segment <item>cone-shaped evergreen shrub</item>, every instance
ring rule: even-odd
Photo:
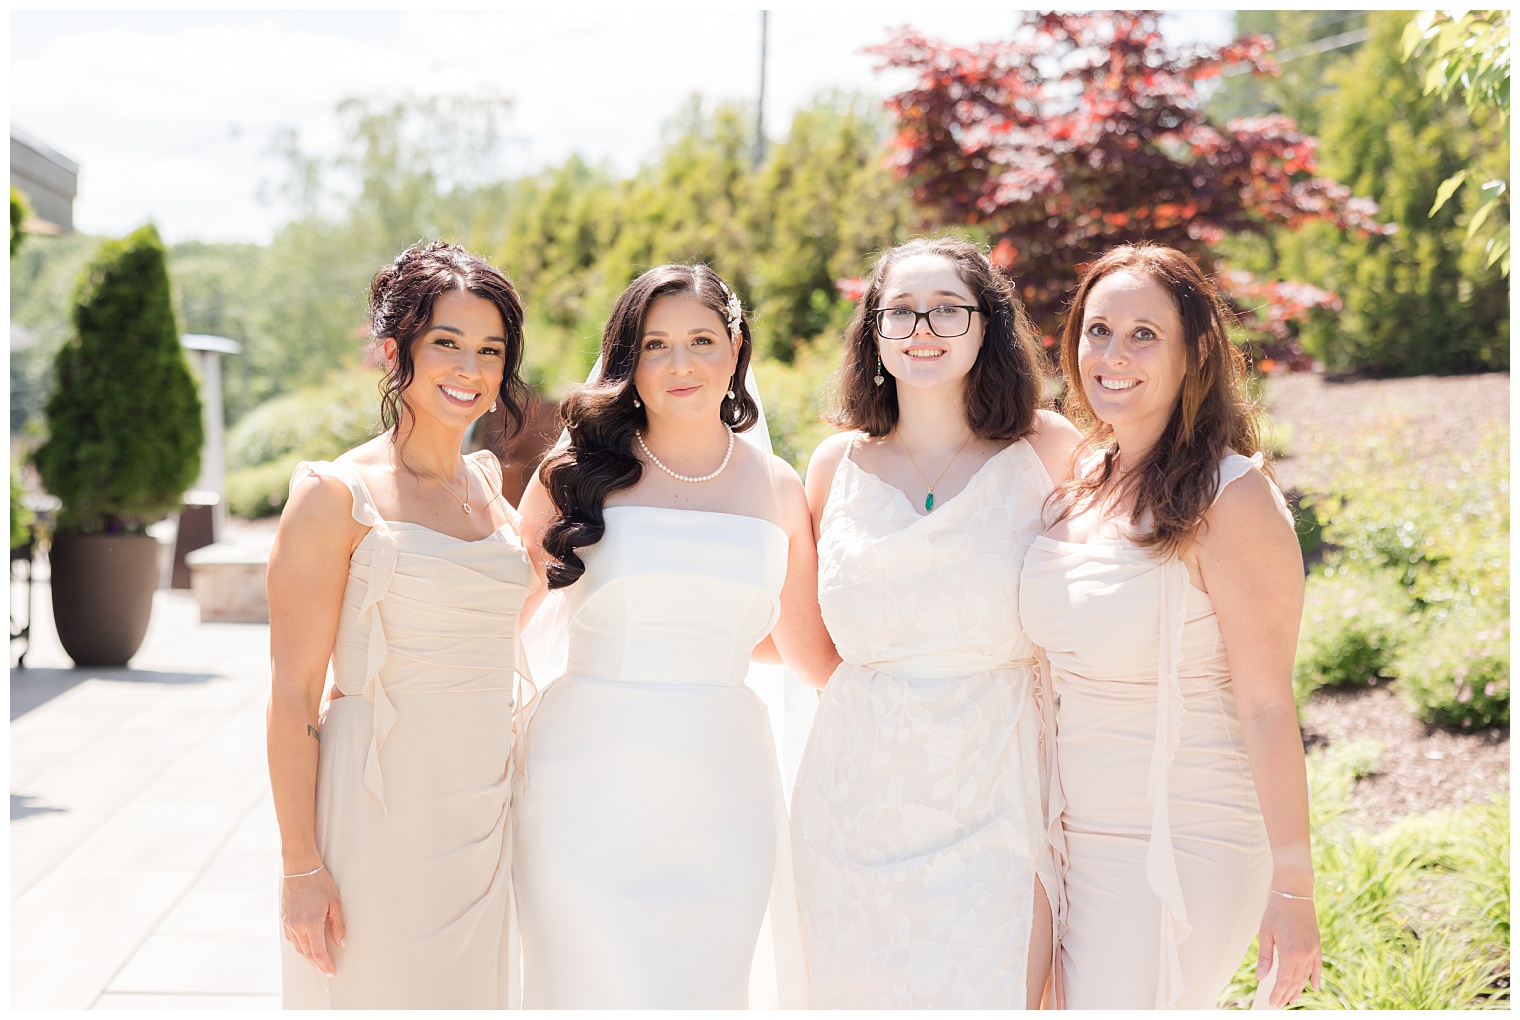
[[[79,282],[72,311],[74,335],[60,350],[55,361],[54,389],[44,409],[50,438],[35,453],[35,463],[45,487],[62,501],[57,530],[81,533],[139,531],[175,507],[198,473],[204,430],[197,388],[180,345],[173,309],[164,246],[151,224],[118,241],[105,242]]]

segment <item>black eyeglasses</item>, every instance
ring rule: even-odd
[[[872,311],[877,334],[884,339],[907,339],[914,334],[921,319],[926,320],[932,333],[939,338],[951,338],[963,335],[969,331],[972,313],[986,314],[980,307],[948,304],[922,311],[906,307],[879,308]]]

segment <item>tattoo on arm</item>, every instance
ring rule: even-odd
[[[312,725],[308,724],[306,728],[307,735],[315,739],[319,739],[319,731]]]

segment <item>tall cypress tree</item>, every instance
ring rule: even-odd
[[[106,241],[80,280],[71,312],[75,335],[60,349],[55,362],[53,391],[44,409],[50,436],[35,453],[35,463],[45,487],[64,503],[57,522],[59,531],[83,533],[138,532],[176,506],[199,472],[203,427],[197,388],[179,342],[164,247],[151,224],[118,241]]]

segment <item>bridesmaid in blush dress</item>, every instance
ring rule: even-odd
[[[603,335],[601,371],[562,405],[569,441],[547,459],[523,497],[524,535],[536,566],[565,609],[565,662],[527,709],[514,814],[514,874],[520,905],[526,1008],[743,1008],[751,1003],[752,963],[769,958],[768,988],[756,988],[756,1004],[807,1004],[780,774],[765,705],[744,683],[753,651],[769,634],[787,663],[819,684],[839,660],[817,614],[815,550],[803,487],[792,468],[739,436],[755,427],[760,409],[745,385],[752,341],[737,297],[707,266],[666,265],[641,274],[618,300]],[[773,946],[757,945],[768,914]]]
[[[1065,323],[1061,358],[1069,404],[1089,424],[1088,457],[1054,501],[1055,525],[1036,540],[1022,568],[1021,614],[1030,636],[1048,652],[1059,702],[1057,733],[1059,784],[1053,796],[1066,843],[1068,924],[1056,963],[1065,1007],[1078,1009],[1213,1008],[1256,933],[1260,936],[1258,1000],[1282,1007],[1320,975],[1319,938],[1314,907],[1305,762],[1290,681],[1304,585],[1298,546],[1284,501],[1262,468],[1255,413],[1244,394],[1244,360],[1227,335],[1228,310],[1191,260],[1170,248],[1144,245],[1114,249],[1084,275]]]
[[[1044,805],[1047,779],[1037,658],[1017,615],[1019,570],[1053,480],[1065,480],[1077,430],[1040,403],[1039,343],[1007,279],[996,272],[981,249],[957,239],[908,241],[879,259],[847,332],[837,423],[851,430],[824,441],[809,464],[807,488],[819,536],[819,598],[827,626],[845,662],[826,684],[793,795],[793,837],[813,1005],[832,1008],[1038,1008],[1047,984],[1059,891]]]
[[[522,307],[503,274],[457,246],[437,243],[410,248],[374,278],[371,296],[372,329],[386,366],[381,416],[389,431],[334,460],[298,465],[268,566],[273,691],[268,708],[268,758],[282,849],[283,1001],[287,1008],[504,1008],[512,1003],[516,975],[510,951],[509,768],[518,613],[535,579],[517,532],[517,515],[501,496],[501,467],[491,452],[460,456],[466,429],[499,401],[516,424],[522,423]],[[327,706],[320,706],[329,661],[334,679]]]

